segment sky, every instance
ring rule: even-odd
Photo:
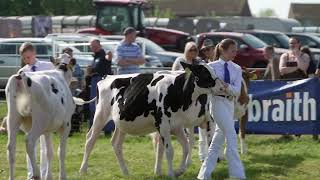
[[[260,13],[258,12],[264,9],[270,8],[274,10],[278,17],[285,18],[287,18],[291,2],[292,3],[320,3],[320,0],[248,0],[251,11],[253,15]]]

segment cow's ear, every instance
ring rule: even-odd
[[[180,61],[180,63],[184,69],[185,71],[188,67],[188,69],[191,69],[192,65],[189,64],[184,62]]]

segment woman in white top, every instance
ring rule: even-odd
[[[213,138],[208,151],[208,156],[203,163],[197,178],[202,180],[205,179],[211,179],[211,174],[216,166],[220,150],[226,139],[227,145],[226,155],[229,167],[229,176],[232,178],[245,179],[245,172],[237,150],[237,135],[234,126],[234,103],[233,101],[236,96],[240,94],[241,89],[242,73],[241,67],[231,61],[236,57],[237,47],[235,40],[229,39],[224,39],[216,46],[215,53],[215,61],[208,64],[215,72],[218,78],[219,78],[225,82],[225,89],[221,94],[213,97],[211,102],[212,104],[210,113],[217,124]]]
[[[180,63],[181,61],[190,64],[194,64],[199,62],[198,54],[199,52],[197,46],[194,42],[189,42],[185,45],[184,56],[182,57],[178,57],[175,61],[172,67],[172,71],[184,70],[181,64]]]

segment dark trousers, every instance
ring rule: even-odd
[[[96,76],[92,76],[91,82],[90,95],[90,99],[92,99],[97,96],[97,84],[102,78],[101,76],[95,75]],[[93,123],[93,119],[94,117],[96,104],[94,103],[90,103],[89,107],[90,113],[89,121],[89,125],[90,129]],[[103,130],[105,133],[106,134],[111,134],[114,129],[114,125],[113,121],[109,121],[105,127],[104,126]]]

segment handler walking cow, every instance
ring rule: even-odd
[[[129,174],[123,158],[122,151],[122,144],[126,134],[141,135],[158,131],[162,142],[165,147],[166,156],[168,161],[168,175],[172,177],[174,176],[173,166],[172,162],[173,158],[173,148],[171,142],[170,131],[175,128],[187,126],[189,127],[202,122],[204,117],[209,94],[217,94],[224,90],[221,80],[217,79],[215,74],[207,64],[191,65],[181,62],[187,72],[175,73],[166,72],[151,74],[134,74],[110,76],[98,83],[98,91],[96,111],[94,119],[93,125],[87,135],[84,157],[80,170],[81,173],[86,173],[88,166],[88,159],[97,137],[102,129],[109,119],[113,119],[115,123],[116,127],[112,140],[112,144],[122,172],[125,176]]]
[[[69,87],[72,75],[72,69],[67,67],[70,60],[69,55],[65,54],[62,57],[62,63],[57,70],[52,70],[37,72],[23,72],[23,68],[20,74],[13,75],[9,79],[5,90],[6,94],[8,109],[7,123],[8,127],[8,156],[10,172],[10,176],[9,179],[14,180],[14,169],[16,145],[16,136],[20,128],[26,133],[26,146],[27,152],[32,168],[32,175],[31,179],[40,179],[40,172],[36,162],[35,147],[37,139],[43,134],[45,137],[46,149],[44,153],[47,157],[46,168],[46,175],[41,174],[41,178],[48,179],[52,179],[51,168],[51,163],[53,156],[50,133],[56,131],[60,133],[60,144],[58,152],[60,161],[60,170],[59,179],[66,179],[64,164],[66,144],[66,140],[69,134],[71,123],[71,117],[74,111],[75,107]]]
[[[219,155],[220,150],[226,138],[227,146],[227,158],[229,165],[229,173],[230,177],[234,178],[245,179],[245,175],[244,168],[240,159],[239,154],[237,150],[237,135],[234,126],[234,98],[240,94],[242,77],[242,72],[241,67],[232,62],[232,61],[236,55],[237,50],[235,41],[231,39],[223,39],[216,47],[215,56],[218,60],[212,63],[209,63],[209,65],[216,73],[218,77],[224,80],[224,84],[226,91],[218,96],[214,96],[212,101],[213,107],[212,105],[211,113],[214,119],[217,124],[214,136],[210,145],[208,153],[208,156],[203,163],[198,175],[198,179],[205,180],[211,179],[211,174],[217,164],[217,160]]]

